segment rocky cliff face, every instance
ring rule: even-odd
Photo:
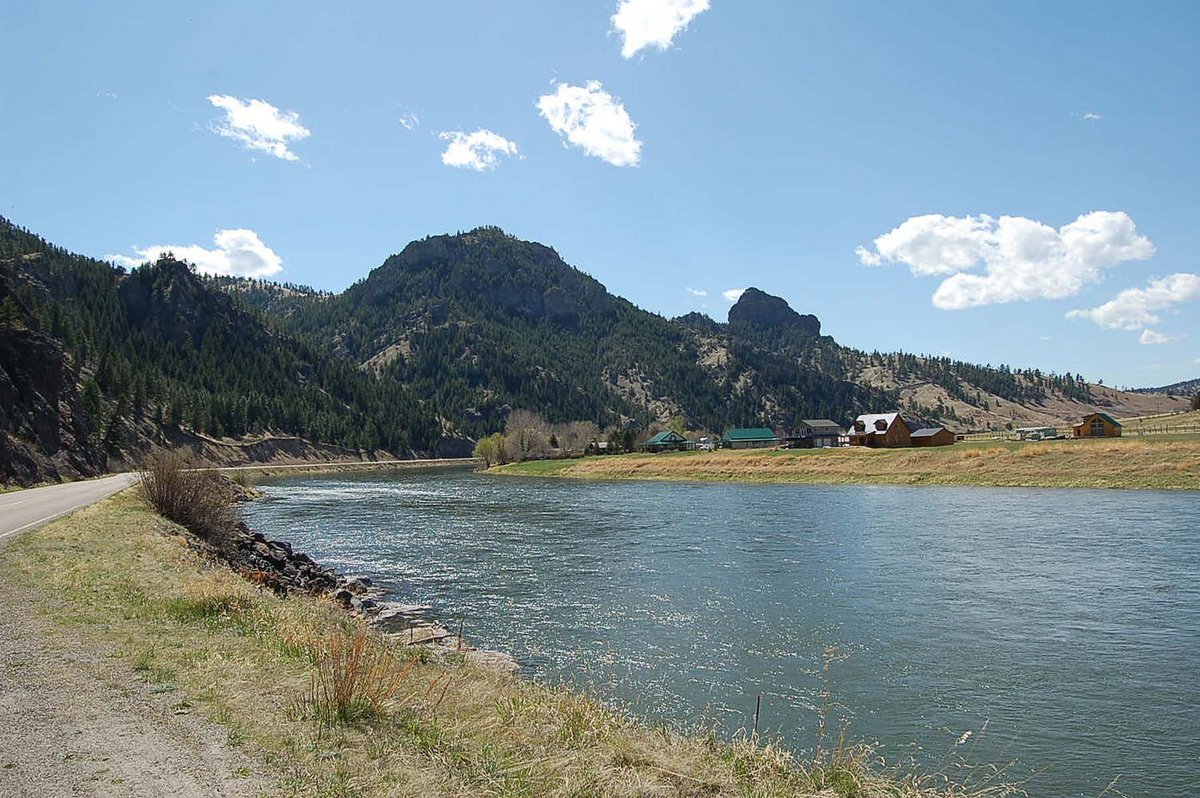
[[[94,443],[94,423],[85,412],[70,364],[58,343],[33,327],[33,321],[27,316],[16,315],[0,321],[0,473],[9,481],[24,485],[97,475],[105,469],[106,457]],[[0,283],[0,301],[5,300],[5,287]],[[16,312],[16,305],[9,302],[10,313]]]
[[[780,297],[768,294],[756,288],[747,288],[728,313],[729,324],[745,323],[768,327],[790,327],[810,336],[819,336],[821,328],[820,321],[815,315],[807,314],[802,315],[792,309],[786,301]]]

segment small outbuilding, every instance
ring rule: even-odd
[[[956,435],[942,426],[920,428],[911,434],[911,446],[916,447],[924,447],[953,445],[956,440]]]
[[[1120,437],[1122,433],[1122,425],[1115,419],[1106,413],[1096,412],[1085,417],[1078,423],[1073,426],[1073,438],[1103,438]]]
[[[1019,440],[1026,441],[1032,441],[1049,440],[1057,438],[1058,432],[1056,428],[1052,426],[1037,426],[1035,427],[1024,427],[1013,430]]]
[[[642,444],[640,448],[645,452],[679,451],[688,448],[689,441],[673,430],[664,430],[657,433]]]
[[[731,428],[725,432],[722,438],[722,445],[728,448],[737,449],[772,448],[780,444],[779,439],[772,430],[765,428]]]

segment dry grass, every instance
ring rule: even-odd
[[[944,775],[919,777],[886,769],[867,749],[849,745],[841,734],[813,757],[801,758],[752,733],[727,744],[709,735],[687,735],[649,726],[582,693],[542,686],[473,665],[452,655],[439,662],[411,649],[395,649],[324,600],[305,598],[280,599],[224,570],[209,566],[131,492],[21,537],[0,551],[0,570],[23,589],[41,591],[49,620],[126,658],[144,681],[177,685],[196,709],[228,727],[230,738],[261,758],[282,795],[321,798],[390,798],[394,796],[515,796],[556,798],[686,796],[960,798],[1015,794],[1013,788],[984,781],[971,791],[957,787]]]
[[[298,647],[311,653],[314,665],[308,692],[300,698],[298,705],[301,714],[329,725],[353,723],[382,716],[397,697],[416,664],[415,658],[402,656],[383,642],[379,635],[360,623],[350,634],[336,628],[328,631],[320,639],[306,638]]]
[[[1200,439],[1178,440],[1124,438],[1107,440],[1069,440],[1028,443],[1001,442],[971,443],[928,449],[875,450],[860,447],[802,451],[729,451],[592,457],[581,460],[512,465],[492,470],[499,474],[607,479],[709,480],[794,483],[1005,486],[1016,487],[1065,487],[1200,490]]]
[[[228,491],[217,472],[196,470],[196,464],[181,450],[158,450],[147,458],[139,485],[143,496],[161,515],[185,527],[198,537],[219,546],[227,542],[233,534],[236,520],[229,499]]]

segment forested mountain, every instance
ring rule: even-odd
[[[854,384],[744,339],[717,333],[727,345],[716,355],[712,341],[689,324],[661,318],[607,292],[599,282],[564,263],[554,250],[540,244],[520,241],[493,227],[459,235],[434,237],[413,243],[337,297],[319,296],[244,283],[226,286],[302,335],[326,341],[373,373],[407,385],[434,404],[461,431],[474,437],[499,429],[512,408],[536,409],[552,421],[591,420],[603,427],[632,424],[642,429],[670,416],[682,415],[689,426],[719,431],[726,426],[768,422],[791,425],[797,418],[828,415],[839,417],[896,401],[885,392]]]
[[[552,248],[510,237],[497,228],[481,228],[464,234],[437,236],[414,242],[340,295],[320,294],[298,287],[225,279],[219,285],[301,335],[323,341],[367,370],[414,388],[462,433],[475,437],[499,429],[511,408],[536,409],[552,421],[591,420],[602,426],[631,425],[644,430],[680,415],[689,428],[719,431],[730,425],[792,426],[799,418],[828,417],[844,422],[867,410],[900,406],[960,428],[985,428],[1068,419],[1096,406],[1137,412],[1125,394],[1098,392],[1078,375],[1055,375],[900,353],[867,353],[844,347],[822,333],[818,318],[796,312],[782,299],[752,288],[731,308],[727,324],[695,313],[669,321],[608,293],[600,283],[563,262]]]
[[[827,417],[846,423],[859,413],[899,407],[962,428],[986,429],[1030,423],[1060,423],[1100,407],[1122,416],[1186,406],[1186,400],[1113,391],[1071,375],[1054,375],[906,354],[856,351],[822,334],[821,321],[756,288],[745,291],[723,324],[696,313],[670,320],[638,308],[563,261],[553,249],[487,228],[415,241],[339,295],[256,280],[202,277],[170,256],[130,271],[68,252],[0,219],[0,481],[27,481],[88,474],[133,461],[154,442],[221,441],[245,446],[248,438],[295,439],[341,448],[345,456],[376,453],[452,455],[469,451],[471,440],[500,429],[513,409],[535,410],[553,422],[586,421],[624,433],[644,434],[673,419],[694,430],[721,431],[730,425],[790,427],[803,418]]]
[[[436,450],[442,430],[433,412],[404,385],[365,373],[353,364],[265,321],[260,315],[196,276],[188,266],[167,257],[129,272],[64,251],[0,219],[0,394],[5,408],[0,421],[0,478],[18,475],[25,480],[97,473],[109,459],[128,460],[170,430],[234,438],[257,433],[285,434],[359,450],[404,454]]]
[[[1137,389],[1138,393],[1155,393],[1189,397],[1200,393],[1200,378],[1196,378],[1158,387]]]

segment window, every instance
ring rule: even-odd
[[[1094,419],[1090,425],[1090,433],[1091,437],[1105,437],[1105,423],[1100,419]]]

